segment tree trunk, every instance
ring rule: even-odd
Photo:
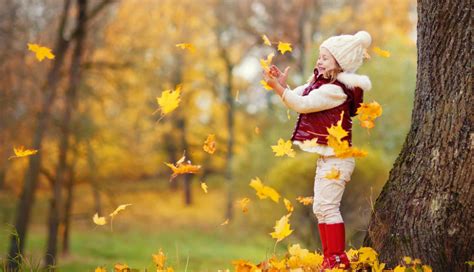
[[[64,227],[64,231],[62,233],[62,255],[68,255],[70,250],[70,226],[73,203],[74,196],[73,191],[74,191],[75,175],[75,168],[77,161],[77,154],[75,154],[74,162],[69,165],[68,170],[68,179],[66,191],[66,200],[64,210],[64,215],[62,223]]]
[[[31,208],[34,202],[34,194],[36,190],[41,161],[42,153],[41,151],[33,156],[29,156],[29,166],[26,175],[16,214],[15,227],[17,233],[10,236],[10,247],[8,257],[8,267],[12,270],[16,270],[21,260],[20,255],[23,253],[27,229],[30,217]],[[64,61],[66,52],[69,46],[69,42],[64,39],[64,30],[66,23],[70,4],[70,0],[65,0],[61,21],[59,28],[54,52],[55,54],[55,59],[48,74],[47,81],[45,86],[41,110],[37,116],[37,120],[33,139],[32,148],[40,150],[44,134],[49,117],[51,107],[56,95],[56,91],[60,77],[60,69]]]
[[[76,104],[76,93],[80,83],[81,75],[81,63],[83,56],[84,48],[84,44],[86,36],[86,22],[87,0],[78,0],[77,32],[77,37],[71,63],[69,85],[66,94],[66,101],[64,110],[64,114],[61,126],[61,136],[59,150],[59,157],[52,197],[50,203],[49,229],[48,232],[47,247],[45,255],[45,267],[54,266],[57,254],[58,236],[59,225],[63,221],[62,216],[63,207],[62,202],[62,197],[63,185],[67,171],[67,155],[69,148],[69,143],[71,127],[71,117]]]
[[[473,111],[472,73],[471,8],[470,1],[433,1],[419,0],[418,5],[417,48],[418,54],[417,81],[411,127],[402,150],[391,171],[389,178],[375,204],[374,213],[371,218],[364,244],[373,247],[379,252],[381,261],[393,266],[405,256],[420,258],[422,262],[432,266],[433,271],[468,271],[468,266],[465,262],[473,259],[474,245],[474,234],[472,227],[474,193],[472,184],[473,168],[473,135],[472,131]]]

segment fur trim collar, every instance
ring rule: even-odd
[[[349,88],[359,87],[364,91],[369,91],[372,87],[371,82],[368,76],[364,75],[359,75],[354,73],[342,72],[337,75],[337,80],[344,84],[345,85]]]

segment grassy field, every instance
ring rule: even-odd
[[[209,183],[209,194],[204,193],[195,182],[193,206],[184,205],[181,191],[171,191],[166,184],[153,181],[105,186],[103,188],[104,216],[113,211],[118,205],[128,203],[133,204],[114,218],[112,230],[109,224],[97,227],[92,221],[93,209],[91,188],[87,185],[79,185],[75,192],[76,198],[73,215],[70,254],[66,256],[60,255],[58,261],[59,271],[92,271],[98,266],[103,266],[111,270],[116,263],[126,263],[129,267],[149,271],[153,270],[152,254],[162,249],[167,257],[167,265],[171,266],[177,271],[216,271],[220,269],[233,269],[232,260],[244,259],[257,263],[272,255],[274,251],[275,241],[269,235],[276,220],[284,214],[284,208],[280,211],[276,209],[274,214],[259,214],[258,206],[260,202],[256,200],[248,213],[243,213],[236,208],[235,217],[228,225],[221,225],[225,221],[223,210],[226,195],[223,189]],[[25,256],[33,266],[40,264],[45,249],[47,211],[49,194],[45,191],[38,194],[33,213],[32,222],[27,238]],[[3,214],[0,236],[0,253],[3,258],[7,251],[16,198],[8,194],[1,194],[0,204]],[[277,245],[276,253],[280,255],[284,253],[288,245],[300,242],[291,236]],[[258,225],[254,225],[259,219],[263,220]]]

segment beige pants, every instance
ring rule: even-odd
[[[350,181],[352,173],[355,167],[355,159],[351,157],[349,158],[338,158],[334,156],[320,156],[317,161],[317,164],[314,187],[314,192],[313,211],[317,218],[319,223],[330,223],[330,224],[343,222],[339,207],[345,187],[346,183]],[[325,176],[330,172],[333,167],[340,171],[339,179],[329,179]]]

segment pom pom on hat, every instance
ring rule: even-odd
[[[371,35],[368,32],[364,31],[358,31],[354,36],[360,40],[361,44],[364,48],[368,48],[370,45],[372,41]]]
[[[356,71],[363,63],[364,54],[366,50],[370,45],[372,40],[371,36],[368,32],[364,31],[360,31],[353,35],[344,35],[334,36],[327,39],[322,43],[320,47],[323,47],[329,50],[343,70],[352,73]]]

